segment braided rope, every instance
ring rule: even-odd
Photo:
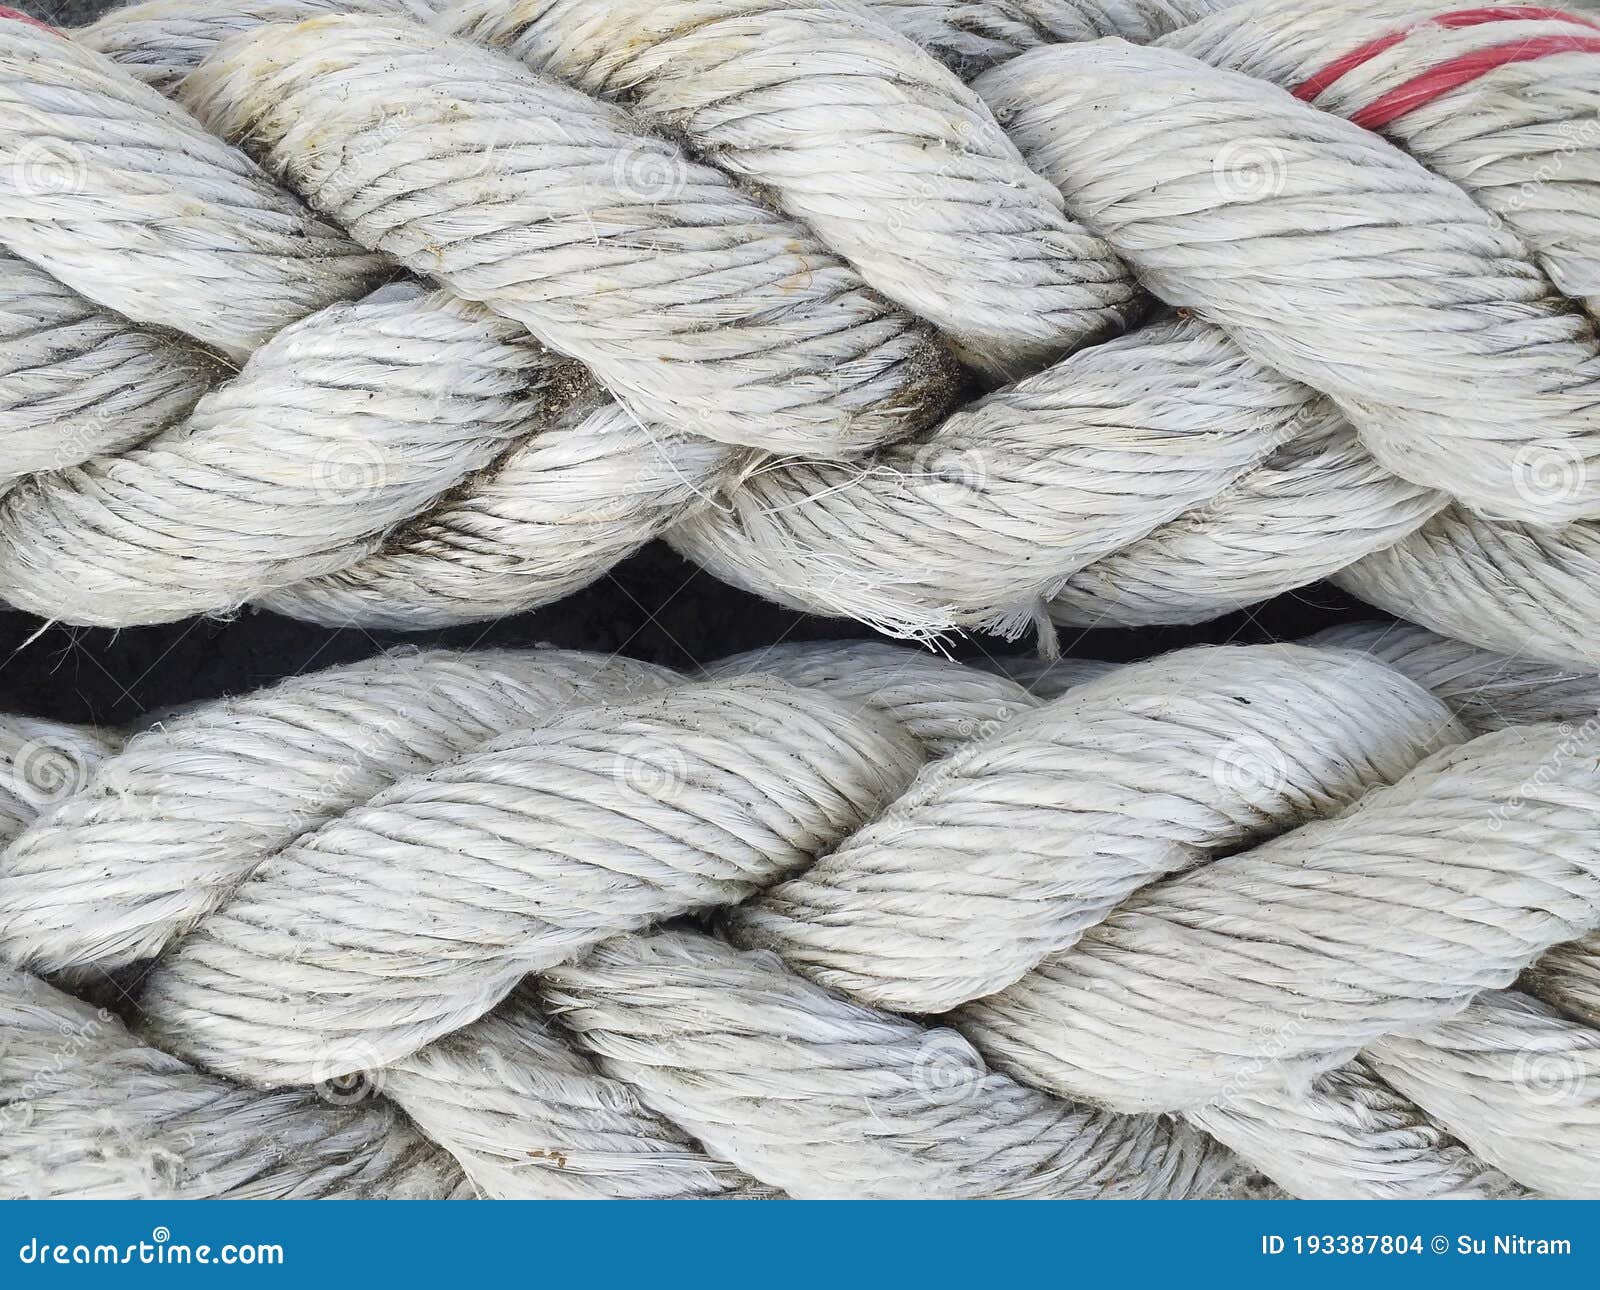
[[[1446,631],[1341,629],[1313,648],[1198,650],[1119,670],[1009,663],[1015,681],[876,646],[794,648],[729,660],[700,679],[564,652],[386,657],[182,715],[132,737],[0,719],[0,1120],[0,1189],[12,1195],[508,1196],[1192,1196],[1256,1186],[1241,1160],[1299,1196],[1597,1195],[1600,860],[1593,840],[1600,691],[1590,660],[1594,430],[1593,21],[1520,4],[1456,11],[1376,0],[1320,8],[1168,2],[780,3],[775,0],[400,2],[156,0],[65,40],[7,22],[0,233],[9,269],[0,595],[76,621],[141,622],[259,602],[314,618],[421,626],[558,597],[657,533],[734,582],[916,637],[962,627],[1197,618],[1323,576]],[[1181,311],[1111,340],[1142,311],[1135,281]],[[955,412],[962,362],[998,390]],[[158,89],[258,155],[265,172],[208,134]],[[401,266],[444,287],[373,287]],[[114,1002],[133,1025],[43,983]]]
[[[885,645],[795,646],[729,660],[692,682],[644,665],[561,652],[387,656],[196,709],[118,742],[68,729],[7,725],[14,778],[52,783],[16,793],[0,869],[0,954],[7,963],[0,1187],[12,1194],[449,1195],[464,1185],[491,1196],[1194,1196],[1240,1186],[1240,1157],[1298,1196],[1600,1195],[1593,1169],[1600,873],[1595,831],[1600,681],[1404,628],[1340,630],[1327,645],[1196,649],[1119,669],[1066,669],[1078,682],[1047,702],[1009,679]],[[137,1030],[52,992],[28,971],[118,997]],[[716,936],[680,920],[713,913]]]
[[[1192,622],[1324,577],[1451,636],[1570,664],[1592,660],[1596,345],[1589,319],[1595,231],[1592,20],[1505,3],[1460,21],[1445,6],[1361,0],[1306,11],[1280,0],[877,4],[759,0],[473,0],[454,6],[323,0],[153,0],[64,40],[18,23],[0,30],[17,104],[0,137],[17,200],[0,240],[56,281],[16,276],[15,332],[45,352],[2,382],[22,479],[0,498],[0,597],[53,618],[124,625],[259,604],[316,620],[417,628],[514,611],[566,594],[657,534],[722,577],[803,609],[855,616],[903,636],[1058,624]],[[219,300],[208,233],[175,237],[170,203],[226,203],[238,227],[217,228],[215,256],[260,266],[250,309]],[[135,77],[167,90],[355,240],[321,222]],[[349,300],[387,262],[447,288]],[[1135,281],[1190,314],[1093,343],[1137,318]],[[963,380],[956,355],[1001,389],[950,412]],[[224,387],[186,336],[247,362]],[[617,404],[528,335],[586,363]],[[89,110],[67,119],[48,106],[67,84]],[[274,237],[291,224],[311,231],[290,250]]]

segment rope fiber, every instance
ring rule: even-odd
[[[559,599],[658,535],[722,578],[787,605],[922,640],[962,631],[1085,626],[1198,622],[1327,577],[1377,606],[1470,643],[1569,665],[1593,665],[1599,461],[1597,19],[1582,12],[1506,3],[1463,8],[1379,0],[1308,6],[1293,0],[816,0],[149,0],[67,35],[6,21],[0,242],[15,259],[0,317],[12,369],[1,375],[0,598],[51,620],[122,627],[259,605],[324,624],[416,629],[495,617]]]
[[[147,0],[70,34],[0,11],[0,601],[56,621],[121,628],[260,606],[323,624],[412,629],[487,619],[561,598],[658,536],[730,584],[921,643],[978,629],[1054,643],[1055,626],[1195,623],[1324,578],[1417,625],[1345,627],[1301,644],[1190,649],[1125,667],[1031,659],[971,668],[890,644],[779,646],[684,674],[570,651],[400,651],[110,732],[0,716],[0,1195],[38,1197],[1600,1197],[1600,18],[1561,7],[1336,0]]]

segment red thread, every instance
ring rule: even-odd
[[[1351,71],[1405,40],[1413,31],[1426,26],[1459,29],[1503,21],[1565,21],[1600,30],[1600,24],[1584,17],[1553,8],[1509,6],[1505,7],[1468,9],[1434,16],[1422,24],[1383,36],[1357,48],[1324,67],[1302,82],[1294,91],[1297,98],[1310,102]]]
[[[44,23],[25,13],[9,7],[0,6],[0,19],[7,19],[21,21],[54,35],[63,35],[59,30]]]
[[[1456,88],[1477,79],[1498,67],[1532,60],[1563,52],[1600,52],[1600,36],[1552,35],[1479,51],[1453,59],[1398,86],[1350,117],[1355,124],[1375,130]]]

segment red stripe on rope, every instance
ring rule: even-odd
[[[1295,96],[1304,101],[1311,102],[1348,73],[1405,40],[1413,28],[1395,32],[1361,46],[1322,68],[1304,81],[1293,91]]]
[[[63,35],[59,30],[25,13],[10,7],[0,6],[0,19],[5,19],[21,21],[55,35]]]
[[[1467,28],[1502,21],[1565,21],[1600,30],[1600,24],[1587,18],[1558,9],[1529,6],[1466,9],[1434,16],[1423,23],[1383,36],[1355,49],[1319,70],[1294,89],[1295,96],[1309,103],[1348,73],[1405,40],[1411,33],[1421,27],[1434,26],[1451,29]]]
[[[1423,105],[1502,66],[1529,61],[1564,52],[1600,52],[1600,36],[1551,35],[1479,51],[1450,60],[1398,86],[1348,118],[1358,125],[1375,131]]]

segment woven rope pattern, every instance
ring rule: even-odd
[[[1070,669],[1024,690],[1016,681],[885,645],[793,646],[728,660],[697,681],[642,664],[562,652],[390,655],[197,709],[121,741],[23,721],[0,726],[13,792],[0,871],[4,1095],[0,1185],[9,1194],[648,1196],[1203,1196],[1239,1187],[1253,1168],[1302,1196],[1594,1195],[1600,902],[1600,679],[1500,657],[1414,628],[1344,629],[1317,645],[1195,649],[1114,670]],[[41,976],[117,1003],[136,1029],[44,986]]]
[[[1311,7],[1275,0],[1030,0],[856,4],[791,0],[152,1],[65,38],[16,22],[0,30],[9,88],[1,143],[11,371],[0,379],[9,491],[0,496],[0,598],[69,623],[140,624],[257,603],[321,622],[416,628],[493,616],[559,598],[660,534],[721,577],[803,610],[853,616],[910,638],[984,629],[1197,621],[1329,575],[1370,601],[1472,643],[1574,664],[1593,662],[1597,410],[1595,20],[1505,5],[1462,11],[1384,0]],[[406,271],[443,288],[362,290]]]
[[[1012,662],[1007,676],[880,645],[779,647],[685,675],[561,650],[388,655],[115,733],[0,717],[0,1194],[37,1196],[1200,1197],[1276,1188],[1302,1197],[1600,1196],[1600,662],[1594,652],[1600,393],[1600,20],[1519,5],[1189,0],[152,0],[71,35],[0,20],[0,599],[69,623],[141,624],[259,604],[318,621],[420,628],[552,601],[658,535],[731,583],[913,638],[1082,624],[1191,622],[1325,577],[1424,626],[1344,629],[1303,645],[1192,650],[1121,668]]]

